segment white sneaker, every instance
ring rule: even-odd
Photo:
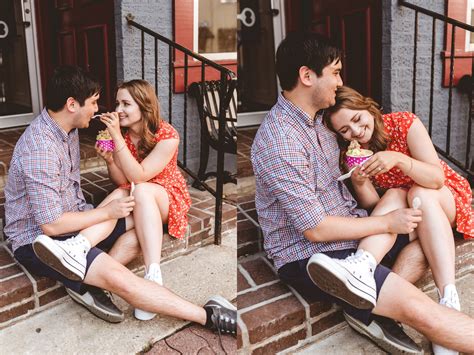
[[[87,255],[90,249],[90,243],[85,237],[80,234],[63,241],[56,240],[45,235],[39,235],[33,243],[33,249],[38,258],[42,261],[69,279],[77,281],[80,281],[84,279],[87,265]]]
[[[376,285],[374,277],[376,262],[373,256],[369,253],[360,249],[355,253],[345,259],[335,259],[321,253],[317,253],[311,257],[307,265],[307,272],[314,283],[322,290],[360,309],[370,309],[375,307],[376,303]]]
[[[449,308],[455,309],[460,311],[460,304],[459,299],[455,285],[451,284],[445,285],[443,296],[440,300],[439,303]],[[432,346],[434,355],[455,355],[459,354],[457,351],[445,348],[443,346],[433,343]],[[442,296],[438,288],[438,293],[440,297]]]
[[[162,286],[163,286],[163,282],[161,270],[160,265],[156,263],[151,263],[153,264],[150,264],[146,273],[144,277],[144,279],[152,281],[157,283]],[[136,319],[143,320],[149,320],[153,319],[156,315],[155,313],[149,312],[144,310],[136,309],[134,311],[134,315]]]

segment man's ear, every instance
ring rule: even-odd
[[[68,112],[74,113],[78,109],[79,105],[77,101],[72,97],[68,97],[67,101],[66,102],[65,107]]]
[[[311,75],[313,75],[313,72],[309,67],[305,66],[301,66],[299,70],[299,78],[301,82],[304,86],[311,86],[312,84],[311,79]]]

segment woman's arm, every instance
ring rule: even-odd
[[[363,165],[362,169],[368,176],[372,176],[387,172],[394,167],[398,168],[406,175],[412,178],[417,184],[428,188],[439,189],[444,185],[444,173],[440,164],[436,151],[428,134],[422,122],[415,118],[407,134],[407,144],[413,158],[399,152],[393,151],[382,151],[378,152]]]
[[[178,148],[179,143],[179,139],[167,139],[159,142],[142,162],[138,163],[126,146],[122,150],[120,147],[114,155],[128,181],[132,181],[136,183],[145,182],[157,175],[163,170],[170,161]],[[123,143],[119,144],[126,144],[122,137]]]
[[[370,179],[366,176],[361,174],[360,166],[353,171],[351,176],[351,180],[354,191],[354,193],[360,207],[369,210],[373,209],[380,199],[378,194]]]
[[[118,114],[117,112],[113,112],[102,115],[101,120],[106,126],[114,142],[116,148],[113,154],[114,161],[128,181],[137,183],[146,182],[161,172],[171,160],[178,148],[179,143],[179,139],[168,139],[158,142],[145,159],[140,164],[134,157],[127,147],[125,140],[121,133],[120,128]]]
[[[413,158],[403,155],[397,167],[401,169],[406,175],[410,177],[419,185],[429,188],[439,189],[443,187],[445,179],[444,172],[440,164],[440,161],[432,142],[421,120],[415,119],[408,132],[407,139],[407,144]]]

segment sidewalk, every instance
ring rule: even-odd
[[[150,321],[144,322],[136,320],[133,316],[133,308],[116,296],[115,299],[119,307],[125,312],[126,318],[122,323],[116,324],[107,323],[95,317],[85,309],[69,299],[49,309],[1,330],[0,335],[1,353],[10,354],[38,353],[45,354],[59,353],[64,354],[78,353],[85,354],[130,354],[149,350],[153,344],[185,327],[188,323],[184,321],[159,315]],[[203,304],[210,295],[219,294],[230,300],[236,300],[236,233],[235,229],[224,234],[222,246],[209,245],[198,249],[190,254],[178,257],[162,264],[164,284],[179,295],[197,304]],[[234,338],[223,335],[223,343],[228,353],[235,353],[236,343]],[[193,326],[183,330],[183,335],[193,329],[201,335],[202,327]],[[193,347],[197,344],[193,336],[184,337]],[[213,336],[208,333],[212,343]]]

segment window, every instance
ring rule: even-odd
[[[194,0],[194,38],[193,45],[194,51],[212,60],[232,59],[237,60],[236,46],[237,20],[237,5],[236,0]]]
[[[474,0],[468,0],[467,9],[466,23],[472,25],[470,26],[474,26]],[[466,30],[466,43],[465,50],[466,52],[473,51],[474,51],[474,32],[471,32]]]
[[[174,41],[231,70],[235,73],[237,72],[236,37],[237,15],[237,0],[174,0]],[[182,53],[176,51],[173,63],[174,71],[174,90],[178,93],[184,91],[184,57]],[[188,60],[188,85],[193,82],[201,80],[201,65],[200,61]],[[215,80],[220,78],[219,72],[206,66],[205,75],[205,80]],[[206,33],[205,26],[210,32]],[[201,35],[201,44],[199,39]]]
[[[456,86],[462,77],[467,75],[472,76],[472,60],[474,56],[474,35],[469,31],[456,27],[454,49],[454,66],[453,85]],[[446,16],[464,23],[474,24],[474,0],[447,0],[447,9]],[[451,51],[452,26],[447,24],[445,27],[445,47],[442,53],[443,67],[443,86],[448,88],[450,79]]]

